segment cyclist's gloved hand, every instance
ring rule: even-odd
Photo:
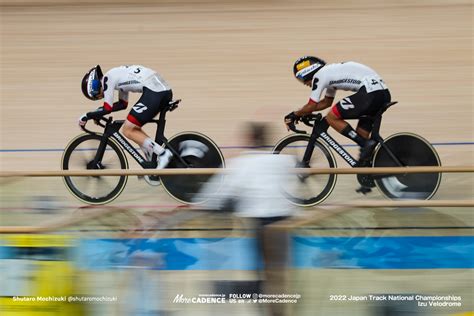
[[[287,127],[287,130],[290,130],[290,126],[291,126],[298,123],[300,119],[300,117],[293,112],[291,112],[285,116],[284,121]]]
[[[87,124],[88,118],[87,114],[82,114],[78,121],[78,124],[81,129],[82,128]]]
[[[105,115],[110,113],[111,111],[110,109],[106,109],[102,106],[90,112],[88,112],[82,115],[79,120],[79,125],[82,129],[86,124],[89,119],[95,120],[93,121],[97,124],[98,124],[101,118]]]

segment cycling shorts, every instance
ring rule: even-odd
[[[127,117],[127,120],[136,125],[140,127],[154,119],[155,116],[168,105],[172,100],[173,95],[171,90],[156,92],[145,87],[144,86],[142,95],[140,98],[130,111]]]
[[[356,93],[341,100],[332,107],[332,112],[338,117],[342,119],[357,119],[363,116],[375,116],[381,107],[391,101],[391,96],[388,89],[375,91],[367,93],[365,86],[362,86]]]

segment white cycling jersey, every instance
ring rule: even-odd
[[[119,90],[119,99],[128,103],[128,92],[143,92],[143,87],[145,87],[156,92],[171,90],[171,88],[161,76],[155,71],[140,65],[125,65],[110,69],[104,76],[102,80],[102,85],[104,89],[104,108],[112,108],[114,97],[114,91]]]
[[[325,89],[325,95],[329,97],[334,97],[337,90],[353,91],[357,91],[365,85],[367,93],[379,90],[383,90],[387,88],[381,77],[372,69],[369,67],[359,63],[350,61],[341,63],[329,64],[320,69],[314,76],[312,82],[312,91],[310,99],[315,102],[320,102]]]

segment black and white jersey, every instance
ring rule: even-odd
[[[104,108],[111,109],[114,102],[114,91],[117,90],[119,99],[127,103],[128,101],[128,92],[137,92],[142,93],[144,87],[156,92],[171,90],[171,88],[161,76],[155,71],[140,65],[125,65],[110,69],[104,76],[102,80],[102,85],[104,89]]]
[[[369,67],[359,63],[350,61],[341,63],[329,64],[320,69],[314,76],[312,82],[312,91],[310,99],[315,102],[320,102],[324,91],[326,96],[330,97],[334,97],[337,90],[351,91],[356,92],[363,86],[365,86],[368,93],[374,91],[388,89],[382,79],[374,70]]]

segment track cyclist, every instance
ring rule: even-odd
[[[373,117],[383,105],[391,101],[391,95],[386,85],[380,76],[372,69],[367,66],[353,61],[329,64],[317,57],[309,56],[304,56],[295,61],[293,68],[294,76],[303,84],[311,87],[312,91],[308,103],[299,109],[286,115],[284,120],[287,127],[299,122],[300,118],[315,111],[320,111],[333,106],[326,116],[324,121],[338,132],[360,145],[359,167],[366,165],[377,143],[369,138],[373,125]],[[355,93],[341,100],[332,106],[335,97],[337,90],[351,91]],[[345,120],[347,119],[359,119],[356,131]]]
[[[143,131],[142,126],[151,121],[164,107],[168,106],[173,96],[171,88],[161,76],[155,71],[140,65],[126,65],[113,68],[104,74],[102,72],[101,67],[98,65],[88,71],[83,78],[81,86],[83,94],[90,100],[99,100],[104,99],[103,105],[99,107],[95,110],[81,115],[78,123],[80,127],[84,127],[89,119],[96,120],[109,113],[126,109],[128,105],[128,96],[129,92],[141,93],[141,96],[135,105],[132,107],[122,128],[123,134],[128,138],[138,144],[144,153],[147,160],[151,161],[154,152],[158,156],[157,169],[165,168],[168,164],[172,157],[172,153],[167,149],[163,149],[162,146],[154,141]],[[114,103],[114,93],[116,89],[118,92],[118,101]]]

